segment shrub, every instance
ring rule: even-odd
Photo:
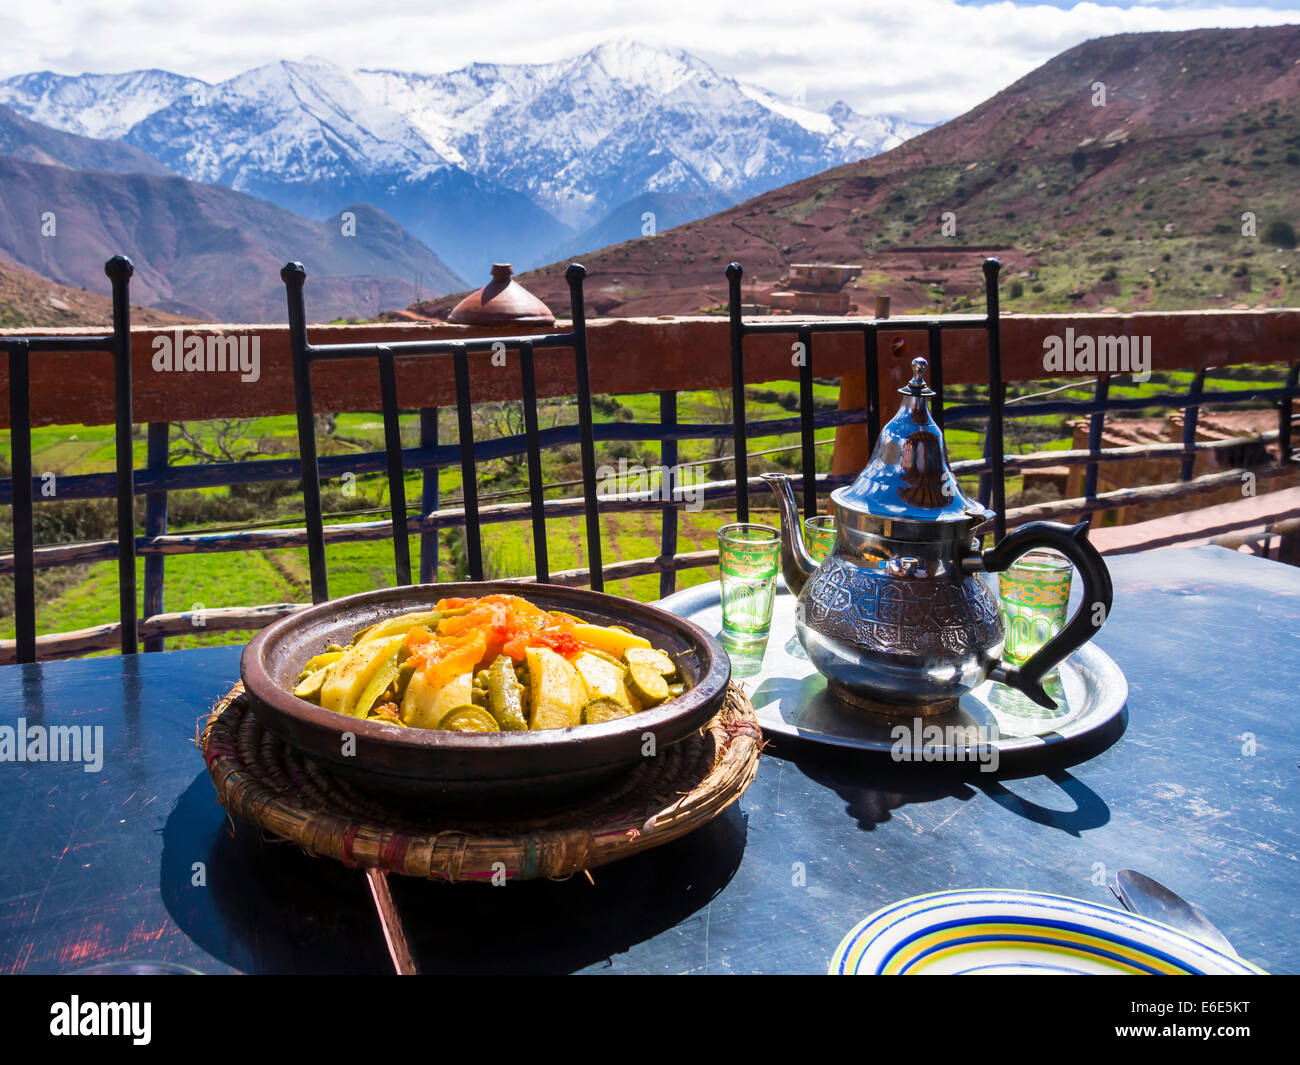
[[[1265,233],[1265,242],[1283,248],[1292,249],[1296,247],[1297,239],[1295,231],[1290,223],[1280,219],[1272,221]]]

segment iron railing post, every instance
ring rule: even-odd
[[[36,661],[34,524],[31,436],[29,345],[25,340],[7,341],[8,353],[11,460],[16,648],[18,662],[27,663]]]
[[[304,294],[306,271],[301,262],[289,262],[281,269],[281,276],[286,288],[300,457],[301,475],[313,602],[320,603],[329,598],[324,542],[320,479],[315,436],[314,409],[312,401],[309,346],[306,332]]]
[[[578,263],[571,263],[564,274],[570,290],[579,419],[582,477],[585,506],[587,548],[591,588],[598,591],[603,590],[603,565],[596,491],[594,441],[590,372],[587,346],[583,281],[586,275],[586,268]]]
[[[675,560],[678,538],[677,502],[679,449],[677,440],[669,435],[677,424],[677,393],[673,391],[661,391],[659,395],[660,405],[660,421],[667,433],[660,443],[661,480],[660,486],[664,501],[661,510],[661,555],[664,567],[660,572],[660,599],[670,595],[676,590],[676,571]]]
[[[144,582],[143,615],[146,619],[163,613],[165,598],[165,555],[152,551],[144,557]],[[156,476],[165,473],[169,460],[169,422],[150,422],[147,429],[147,469]],[[168,492],[164,490],[146,493],[145,537],[150,538],[165,535],[167,530]],[[165,650],[165,637],[154,636],[145,638],[143,644],[145,652],[160,652]]]
[[[797,333],[801,359],[799,369],[801,462],[803,480],[804,518],[811,518],[817,514],[817,491],[815,441],[813,420],[814,410],[813,377],[811,362],[812,331],[809,326],[802,326]]]
[[[1185,450],[1190,450],[1195,442],[1199,418],[1200,398],[1203,391],[1206,372],[1204,368],[1197,372],[1189,388],[1188,395],[1188,403],[1185,409],[1182,433],[1182,442]],[[1180,479],[1183,483],[1192,479],[1195,465],[1195,454],[1184,456],[1181,464]]]
[[[420,580],[422,584],[436,582],[438,578],[439,549],[438,526],[431,516],[438,511],[440,504],[439,467],[425,467],[422,474],[421,520],[422,528],[420,542],[421,547]],[[420,421],[420,446],[425,449],[437,446],[439,437],[437,408],[421,408],[419,413]],[[432,519],[434,523],[432,528],[425,529],[423,525]]]
[[[987,439],[989,459],[992,467],[991,482],[994,517],[995,538],[1000,541],[1006,534],[1005,481],[1003,428],[1003,412],[1005,397],[1001,360],[998,277],[1001,264],[997,258],[989,258],[982,264],[986,285],[986,302],[988,345],[990,414]]]
[[[400,423],[395,374],[394,356],[387,346],[381,345],[377,348],[390,501],[390,511],[393,539],[396,583],[400,586],[411,585],[411,566]]]
[[[134,271],[131,259],[118,254],[109,259],[104,268],[112,287],[114,382],[115,404],[115,445],[120,633],[120,645],[122,654],[135,654],[138,650],[138,613],[136,591],[132,395],[129,283]]]
[[[532,343],[520,344],[521,384],[524,411],[529,493],[535,568],[535,574],[539,582],[549,582],[549,560],[546,529],[544,486],[542,471],[534,351]]]
[[[726,268],[729,290],[729,308],[731,363],[734,474],[736,488],[736,513],[738,522],[749,522],[748,466],[746,426],[743,348],[744,332],[741,283],[744,270],[740,263],[732,261]]]

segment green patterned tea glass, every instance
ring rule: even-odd
[[[807,552],[818,565],[827,558],[833,549],[836,533],[835,519],[833,515],[818,515],[804,519],[803,526],[804,541]]]
[[[718,532],[723,625],[723,635],[737,642],[756,642],[767,638],[770,627],[780,555],[780,532],[769,526],[750,523],[734,523],[723,526]]]
[[[1072,565],[1061,555],[1044,551],[1031,551],[999,574],[999,592],[1001,613],[1006,633],[1004,655],[1009,662],[1018,665],[1024,662],[1043,645],[1062,630],[1067,618],[1072,571]]]

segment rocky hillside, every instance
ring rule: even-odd
[[[109,280],[101,274],[101,282],[93,291],[59,285],[15,264],[0,260],[0,328],[39,328],[108,327],[112,321]],[[166,325],[187,323],[194,319],[167,313],[155,308],[132,305],[132,325]]]
[[[594,309],[603,314],[697,313],[722,306],[727,294],[722,268],[733,258],[745,264],[747,281],[774,286],[793,262],[861,262],[864,271],[851,295],[868,312],[876,293],[890,293],[896,310],[954,310],[972,306],[980,295],[979,260],[994,252],[1006,263],[1003,302],[1011,311],[1201,307],[1300,303],[1295,230],[1300,227],[1300,27],[1123,35],[1093,40],[1065,52],[971,111],[883,154],[782,187],[703,220],[585,254]],[[552,306],[564,306],[563,262],[520,278]]]

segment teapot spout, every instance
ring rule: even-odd
[[[778,473],[762,474],[776,497],[781,519],[782,560],[782,575],[791,594],[798,595],[808,578],[817,570],[818,565],[807,552],[802,533],[802,526],[790,475]]]

